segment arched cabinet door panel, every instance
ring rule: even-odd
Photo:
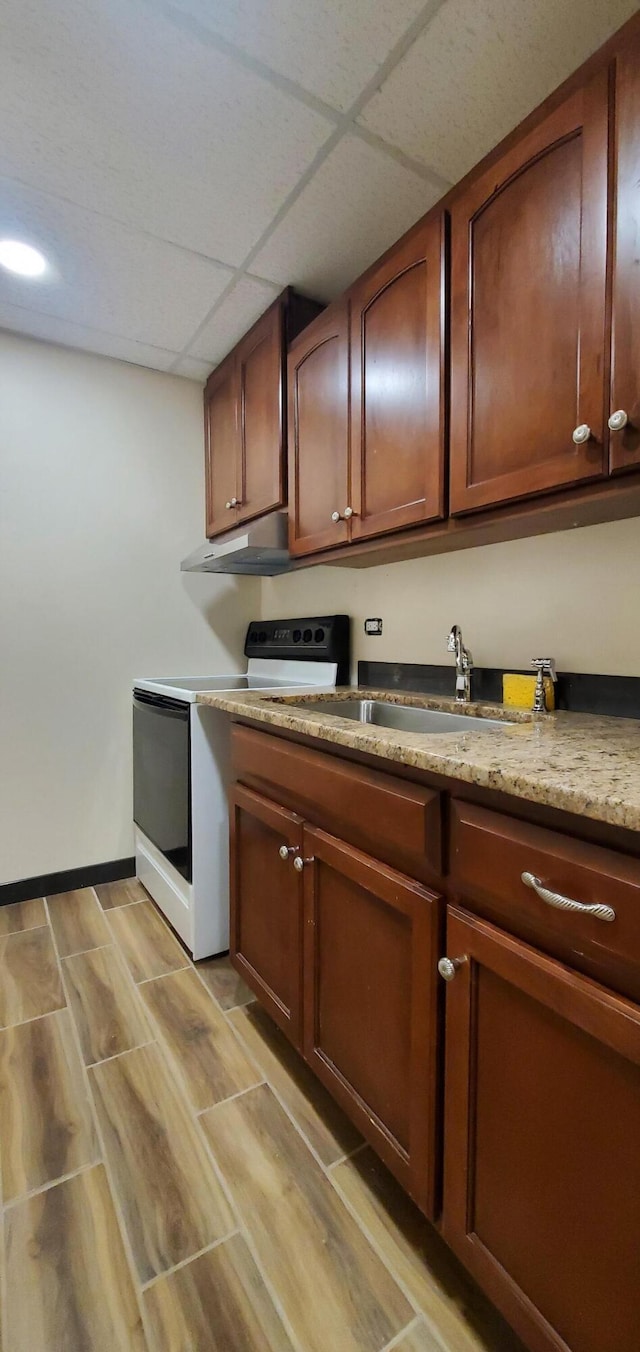
[[[349,519],[345,514],[348,491],[349,439],[349,369],[348,304],[342,299],[326,311],[290,346],[288,363],[289,409],[289,469],[290,491],[289,544],[291,555],[303,555],[345,543],[349,537]]]
[[[350,495],[352,539],[364,538],[443,517],[445,488],[444,357],[445,253],[443,216],[429,221],[351,289],[351,491]]]
[[[451,423],[451,512],[458,515],[599,477],[607,472],[607,427],[604,415],[606,366],[606,268],[609,117],[609,74],[605,69],[561,105],[468,186],[452,208]]]

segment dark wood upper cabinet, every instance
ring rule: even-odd
[[[236,785],[230,800],[231,856],[231,952],[235,965],[279,1026],[300,1050],[302,1043],[302,884],[300,874],[291,867],[292,857],[301,850],[302,838],[302,818],[247,789]],[[283,860],[280,854],[282,848],[289,851]]]
[[[438,999],[436,970],[441,900],[415,882],[320,830],[304,826],[305,886],[305,1058],[427,1215],[435,1214]]]
[[[616,60],[616,113],[615,206],[611,385],[611,395],[607,415],[610,419],[610,466],[613,473],[640,465],[640,36],[626,43]]]
[[[533,1352],[637,1352],[640,1321],[637,1243],[640,1221],[640,1008],[465,912],[450,909],[447,927],[447,953],[464,961],[447,987],[444,1236]]]
[[[607,469],[604,408],[605,385],[608,152],[610,115],[608,70],[604,68],[511,147],[500,160],[473,178],[452,204],[451,425],[451,510],[453,514],[484,508],[601,476]]]
[[[288,287],[208,379],[205,389],[206,528],[209,539],[243,522],[285,506],[287,497],[286,436],[286,356],[288,343],[322,310],[322,306],[301,296]]]
[[[205,394],[205,479],[206,501],[206,533],[209,538],[233,526],[238,518],[235,503],[239,495],[238,475],[240,442],[234,359],[229,357],[208,379]]]
[[[431,218],[350,290],[351,326],[351,488],[348,506],[352,507],[351,536],[354,540],[442,517],[444,510],[445,470],[444,380],[445,252],[443,215]]]
[[[288,363],[289,405],[289,458],[290,480],[289,545],[292,555],[303,555],[338,545],[348,540],[349,524],[344,515],[348,494],[349,450],[349,357],[348,304],[342,299],[326,311],[291,346]]]

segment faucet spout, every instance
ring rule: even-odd
[[[471,698],[471,671],[473,667],[472,653],[465,646],[462,637],[461,627],[454,623],[448,637],[447,650],[455,654],[456,670],[456,681],[455,698],[457,703],[469,703]]]

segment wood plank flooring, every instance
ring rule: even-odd
[[[523,1352],[440,1241],[251,997],[225,956],[194,966],[139,884],[135,879],[0,908],[0,1173],[3,1197],[2,1352],[286,1352]]]

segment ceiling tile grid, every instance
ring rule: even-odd
[[[502,0],[447,0],[361,113],[359,122],[455,183],[611,35],[638,8],[635,0]]]
[[[41,248],[53,264],[49,276],[38,284],[0,274],[0,325],[202,380],[287,283],[327,301],[344,288],[486,152],[637,8],[631,0],[380,0],[58,0],[0,0],[0,238],[8,232]]]

